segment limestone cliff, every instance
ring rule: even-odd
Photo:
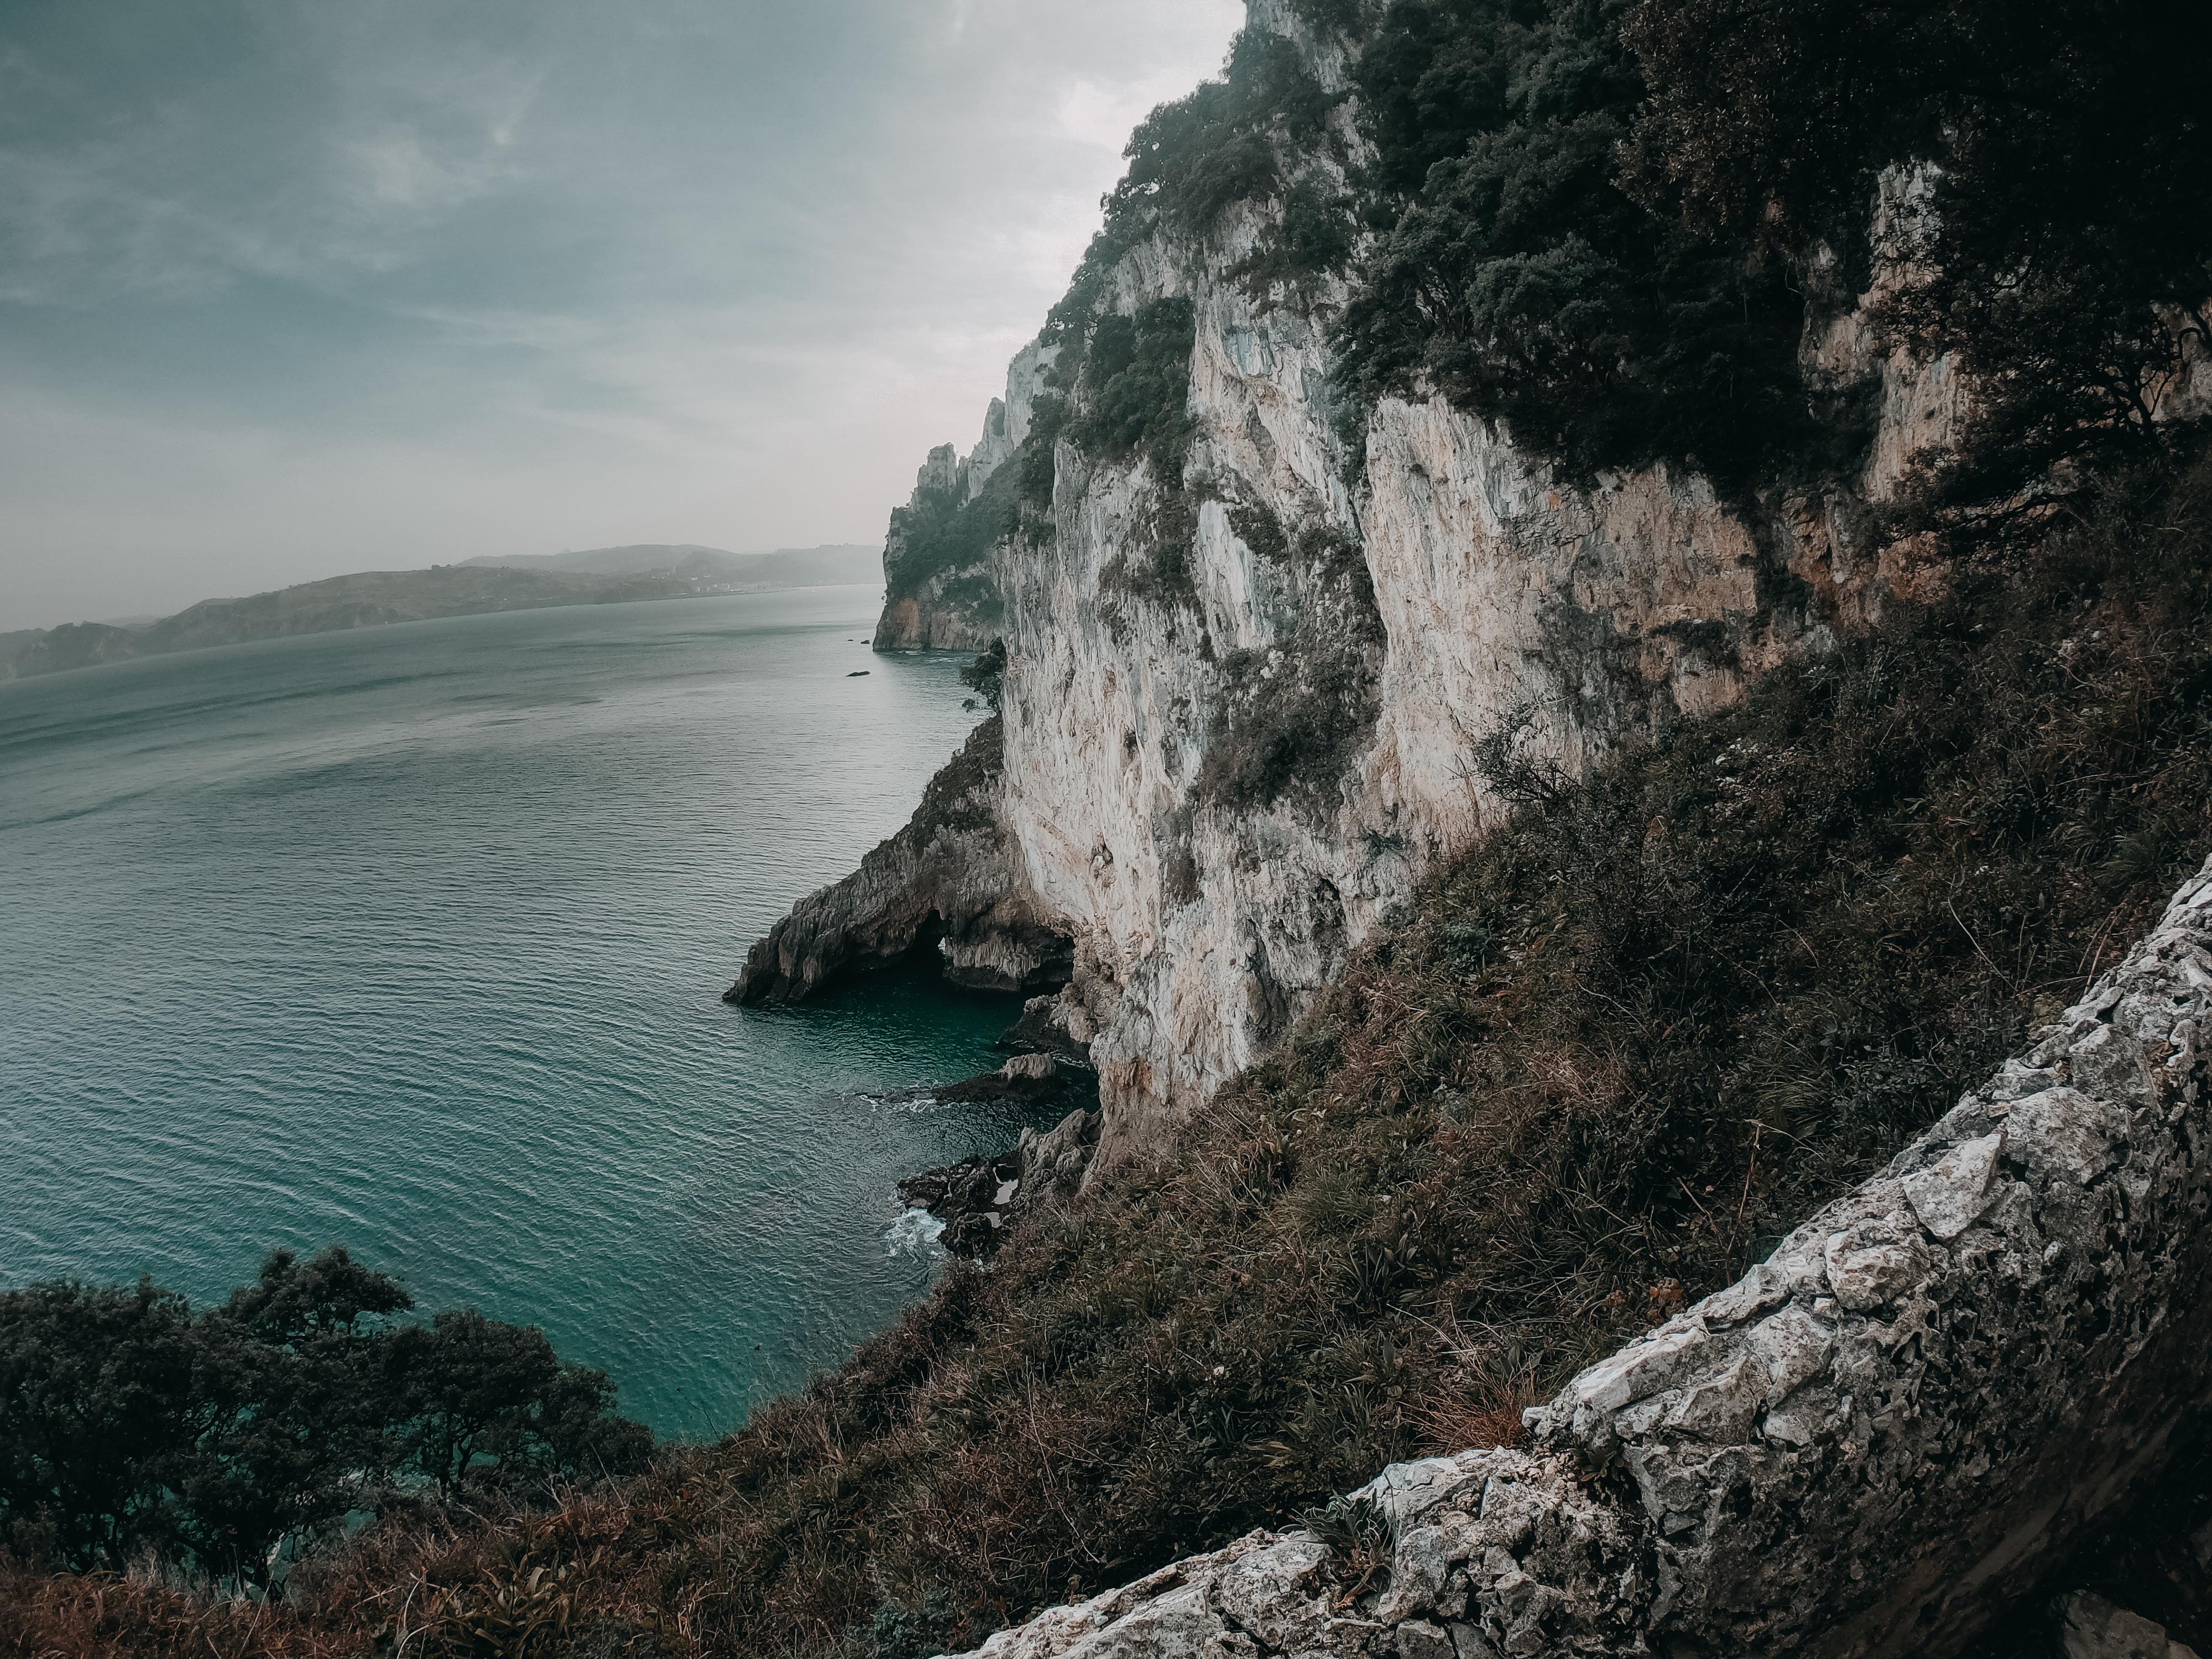
[[[1079,1024],[1102,1073],[1109,1147],[1139,1143],[1264,1052],[1431,860],[1465,845],[1498,805],[1477,752],[1504,742],[1519,765],[1577,769],[1628,738],[1737,699],[1759,672],[1867,622],[1927,576],[1878,551],[1866,526],[1914,451],[1946,435],[1958,394],[1947,367],[1882,356],[1847,295],[1808,320],[1800,357],[1808,383],[1859,386],[1881,411],[1867,459],[1822,483],[1733,492],[1668,465],[1576,479],[1441,397],[1384,398],[1347,431],[1327,337],[1349,289],[1330,272],[1262,279],[1285,213],[1281,193],[1231,203],[1201,234],[1161,227],[1093,260],[1044,336],[1019,356],[972,453],[936,450],[890,530],[879,649],[977,645],[1002,635],[1009,650],[994,875],[1028,927],[1048,926],[1069,940],[1074,982],[1058,1006]],[[1352,42],[1277,0],[1252,0],[1249,32],[1281,41],[1334,106],[1325,124],[1282,161],[1291,189],[1343,190],[1368,153],[1346,88]],[[1178,440],[1119,452],[1084,434],[1126,390],[1095,366],[1109,325],[1188,363],[1174,396]],[[1089,330],[1092,366],[1060,356]]]
[[[1017,358],[1009,374],[1007,398],[991,404],[979,441],[963,459],[949,443],[933,450],[920,471],[909,502],[892,514],[884,557],[887,600],[873,640],[877,651],[981,650],[1002,631],[1005,610],[992,566],[993,550],[1011,527],[1008,495],[1013,477],[1002,471],[1030,434],[1030,409],[1054,355],[1033,345]]]

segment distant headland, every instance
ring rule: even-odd
[[[85,622],[0,635],[0,681],[127,659],[246,641],[497,611],[691,597],[878,580],[881,546],[843,544],[744,555],[694,544],[638,544],[536,556],[486,556],[426,569],[358,572],[244,598],[206,599],[176,614],[145,623]]]

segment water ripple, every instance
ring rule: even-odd
[[[842,678],[875,595],[848,589],[463,619],[214,651],[0,685],[0,898],[13,960],[0,988],[0,1285],[64,1273],[118,1279],[145,1271],[200,1299],[242,1280],[268,1248],[340,1241],[403,1275],[420,1298],[542,1323],[566,1352],[611,1370],[626,1407],[667,1431],[709,1436],[841,1356],[927,1285],[939,1254],[900,1244],[896,1176],[1008,1140],[1019,1126],[1002,1108],[927,1108],[918,1085],[982,1067],[1012,1007],[915,981],[876,981],[798,1015],[746,1015],[716,1000],[751,936],[892,830],[967,726],[954,660],[878,660],[866,679]]]

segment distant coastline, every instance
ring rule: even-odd
[[[745,555],[694,545],[641,544],[542,556],[489,556],[424,569],[355,573],[240,599],[215,599],[144,624],[88,622],[0,634],[0,680],[23,678],[112,662],[253,641],[371,628],[411,621],[513,611],[687,598],[872,581],[880,577],[880,546],[838,544]]]

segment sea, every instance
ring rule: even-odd
[[[338,1243],[402,1280],[423,1310],[465,1305],[545,1330],[563,1356],[611,1372],[623,1411],[677,1438],[712,1438],[893,1322],[942,1268],[929,1229],[901,1212],[900,1176],[1012,1142],[1026,1120],[1009,1105],[933,1103],[927,1089],[1000,1064],[994,1045],[1018,1006],[896,969],[863,975],[799,1010],[739,1010],[720,1001],[750,944],[801,894],[842,876],[899,825],[973,725],[953,657],[881,658],[867,649],[878,590],[844,587],[459,618],[227,647],[0,684],[0,1289],[54,1278],[155,1282],[204,1303],[251,1279],[266,1252]]]

